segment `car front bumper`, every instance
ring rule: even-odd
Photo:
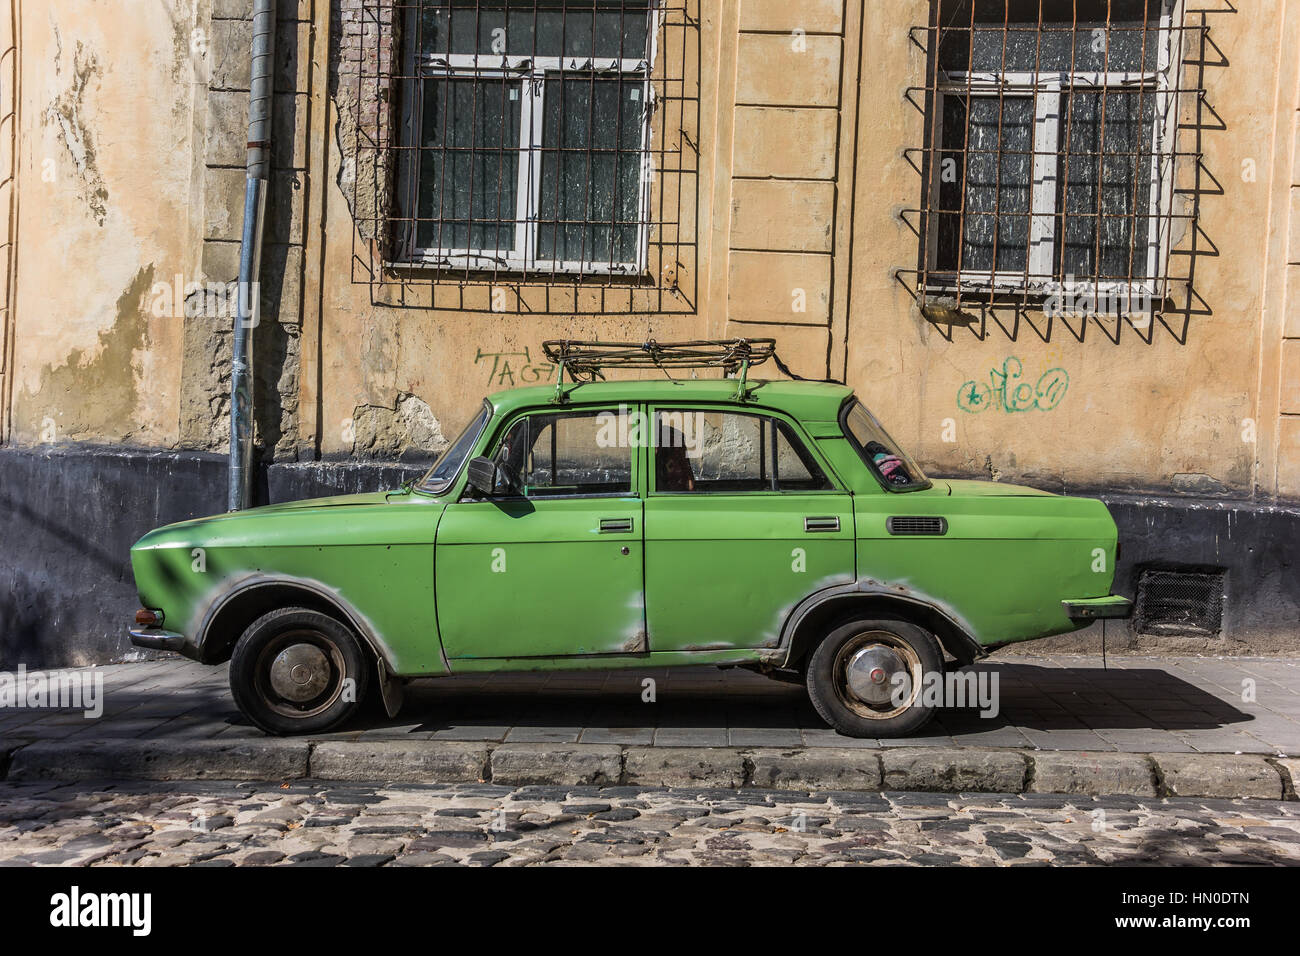
[[[1130,599],[1117,595],[1110,595],[1106,597],[1062,600],[1062,605],[1067,616],[1073,621],[1080,622],[1111,618],[1127,618],[1132,614],[1133,604]]]
[[[127,628],[133,645],[147,649],[173,651],[191,658],[197,658],[197,650],[183,634],[159,628],[135,625]]]

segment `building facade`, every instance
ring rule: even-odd
[[[539,344],[550,337],[630,341],[771,336],[793,374],[848,382],[928,471],[1104,496],[1120,526],[1124,549],[1116,589],[1138,598],[1138,618],[1110,632],[1111,648],[1232,653],[1300,650],[1300,1],[1276,0],[278,0],[271,174],[253,354],[258,500],[383,487],[428,463],[470,418],[483,393],[550,378]],[[47,1],[9,0],[0,21],[0,210],[7,212],[0,368],[0,665],[102,662],[131,654],[123,624],[135,606],[126,548],[157,523],[224,510],[232,327],[243,213],[252,24],[248,0]],[[1064,645],[1095,650],[1092,631]]]

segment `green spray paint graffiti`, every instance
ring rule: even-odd
[[[1062,401],[1069,384],[1069,374],[1061,367],[1050,368],[1041,374],[1034,384],[1023,380],[1023,364],[1019,358],[1012,356],[1004,361],[1001,368],[990,369],[990,382],[987,384],[973,380],[965,382],[958,391],[957,406],[968,413],[980,413],[991,407],[997,407],[1008,413],[1036,410],[1047,411],[1054,409]]]

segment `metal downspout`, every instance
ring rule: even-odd
[[[243,510],[251,505],[253,365],[252,330],[256,327],[260,314],[259,276],[266,198],[270,169],[270,160],[276,0],[253,0],[251,62],[246,190],[232,346],[228,496],[228,511]]]

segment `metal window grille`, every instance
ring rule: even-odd
[[[351,26],[351,68],[344,80],[355,84],[356,170],[352,208],[358,223],[353,280],[372,284],[374,298],[391,303],[489,311],[587,313],[694,311],[695,298],[699,43],[697,0],[376,0],[361,3],[361,22]]]
[[[1225,601],[1225,574],[1222,570],[1192,571],[1161,569],[1145,569],[1139,577],[1134,624],[1138,633],[1220,637]]]
[[[1199,161],[1199,153],[1180,145],[1180,109],[1201,92],[1195,70],[1184,69],[1190,45],[1204,41],[1205,24],[1188,25],[1180,0],[935,0],[930,26],[912,28],[912,40],[927,50],[927,80],[919,92],[928,118],[925,146],[909,152],[922,174],[922,206],[908,211],[922,241],[914,285],[918,299],[962,306],[995,303],[1049,310],[1130,316],[1162,312],[1177,278],[1186,286],[1190,276],[1170,275],[1175,247],[1193,232],[1197,205],[1176,189],[1180,159]]]

